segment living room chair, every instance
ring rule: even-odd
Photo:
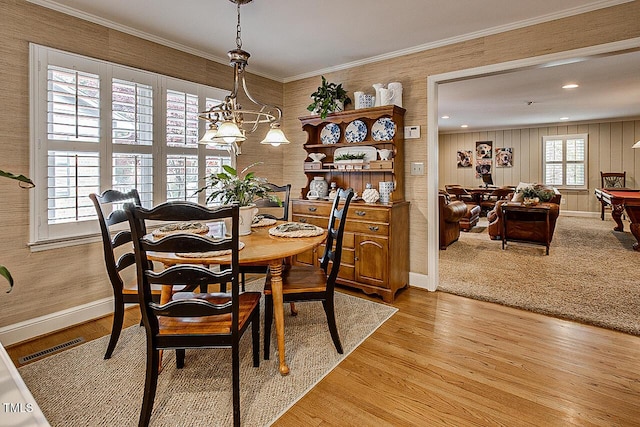
[[[438,194],[439,212],[439,246],[441,250],[446,250],[448,246],[459,239],[460,233],[460,220],[469,213],[467,204],[459,200],[451,200],[449,194]],[[477,205],[474,207],[477,212],[480,208]]]
[[[622,172],[604,172],[600,171],[601,179],[601,188],[605,189],[608,188],[626,188],[626,171]],[[610,207],[605,203],[601,201],[601,220],[604,220],[605,209]]]
[[[320,266],[286,265],[282,274],[283,302],[290,302],[321,301],[325,312],[331,337],[338,353],[343,355],[343,349],[339,336],[335,316],[334,296],[336,280],[340,266],[344,233],[349,206],[354,194],[352,189],[345,190],[339,189],[333,202],[328,224],[328,234],[323,255],[320,260]],[[273,320],[273,301],[270,271],[266,276],[264,289],[265,301],[264,326],[264,358],[268,360],[270,355],[270,348],[271,328]]]
[[[465,188],[461,186],[456,184],[457,185],[445,185],[445,189],[447,194],[451,196],[452,200],[458,200],[468,204],[478,205],[478,204],[472,194],[468,192]]]
[[[190,202],[166,202],[149,210],[132,204],[125,206],[131,228],[138,276],[139,298],[147,339],[146,377],[143,402],[138,426],[148,426],[156,393],[161,349],[176,349],[176,364],[178,369],[184,367],[186,348],[231,348],[233,418],[234,426],[240,426],[240,340],[250,323],[252,331],[253,367],[259,367],[259,304],[261,292],[240,292],[238,280],[239,270],[239,208],[237,204],[212,209]],[[216,240],[195,234],[184,233],[170,235],[154,240],[147,238],[147,221],[166,221],[177,222],[190,221],[213,222],[231,218],[231,237]],[[203,252],[214,252],[231,253],[231,263],[229,268],[217,272],[200,265],[180,264],[174,265],[160,272],[154,272],[147,261],[147,250],[158,253]],[[175,294],[170,302],[160,305],[152,300],[151,285],[196,287],[221,282],[231,282],[231,293],[201,293],[181,292]],[[208,402],[225,406],[226,402]]]
[[[482,210],[485,214],[494,209],[496,203],[500,200],[504,200],[508,198],[514,191],[513,187],[507,186],[503,187],[497,188],[490,193],[481,201],[480,205]]]
[[[127,223],[127,216],[122,207],[124,203],[131,203],[137,206],[141,205],[139,194],[135,188],[125,193],[115,190],[107,190],[99,195],[94,193],[89,195],[95,207],[101,232],[105,264],[114,295],[114,311],[111,335],[104,358],[109,359],[112,355],[119,338],[123,324],[124,312],[124,304],[138,303],[138,290],[136,281],[125,283],[121,275],[122,271],[135,264],[135,258],[131,248],[116,259],[115,251],[125,245],[129,245],[132,240],[129,228],[114,233],[111,229],[120,224]],[[154,301],[159,303],[161,288],[157,286],[152,289],[151,293]]]

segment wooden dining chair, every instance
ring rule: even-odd
[[[135,188],[126,193],[115,190],[107,190],[99,195],[94,193],[89,195],[95,207],[101,232],[105,264],[114,295],[114,314],[111,335],[104,358],[109,359],[112,355],[119,338],[123,324],[124,312],[124,304],[138,304],[137,282],[135,279],[125,282],[122,277],[121,272],[135,264],[135,257],[131,248],[116,259],[115,250],[131,243],[131,233],[128,227],[127,216],[122,207],[124,203],[131,203],[137,206],[141,205],[139,195]],[[152,296],[155,302],[160,301],[161,288],[157,286],[152,291]],[[119,224],[127,225],[125,230],[121,229],[117,232],[112,230]]]
[[[289,209],[291,184],[280,186],[271,183],[267,183],[266,186],[270,188],[272,192],[276,194],[282,202],[280,203],[267,199],[259,199],[255,201],[256,206],[259,210],[258,214],[270,219],[281,220],[288,220],[289,216]],[[241,265],[240,269],[242,289],[244,292],[245,288],[245,274],[266,274],[268,269],[267,265]],[[276,210],[280,210],[280,214],[273,215]]]
[[[335,317],[334,296],[336,280],[340,266],[343,238],[349,205],[354,195],[353,189],[345,190],[340,189],[333,202],[328,225],[328,234],[323,255],[318,266],[287,265],[282,274],[283,302],[321,301],[326,315],[329,329],[332,339],[338,353],[342,355],[343,351],[339,336]],[[264,329],[264,358],[269,360],[271,329],[273,318],[273,302],[271,282],[271,274],[267,273],[264,290],[265,300]]]
[[[231,348],[233,420],[235,426],[240,426],[240,339],[251,323],[252,328],[253,366],[259,367],[259,312],[260,292],[240,292],[238,280],[239,270],[239,208],[237,204],[212,209],[190,202],[181,201],[164,203],[150,210],[130,204],[126,208],[131,228],[138,276],[139,298],[147,339],[147,355],[145,388],[139,426],[147,426],[150,420],[157,387],[160,349],[176,349],[176,362],[178,370],[185,365],[185,349],[200,348]],[[191,221],[208,222],[221,221],[231,218],[231,237],[215,239],[195,234],[174,234],[156,239],[148,239],[146,221]],[[179,253],[218,252],[231,254],[231,263],[227,269],[214,271],[202,265],[178,264],[159,272],[151,270],[147,261],[147,251],[159,253]],[[231,283],[231,293],[200,293],[184,292],[176,293],[170,302],[160,305],[152,300],[151,285],[196,287],[223,282]],[[224,407],[226,402],[209,402]]]

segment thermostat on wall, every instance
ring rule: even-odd
[[[420,128],[419,124],[414,126],[405,126],[404,131],[404,138],[407,139],[415,139],[420,138]]]

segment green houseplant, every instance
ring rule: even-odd
[[[233,167],[226,165],[222,166],[224,172],[214,173],[206,177],[206,185],[196,191],[198,193],[209,189],[213,190],[206,200],[208,204],[216,201],[222,204],[228,204],[236,202],[242,207],[250,206],[256,199],[268,199],[280,204],[282,203],[278,197],[272,193],[271,189],[266,185],[268,180],[255,176],[255,172],[246,172],[251,168],[263,162],[256,162],[246,167],[239,174]]]
[[[25,188],[31,188],[35,186],[35,185],[30,179],[23,175],[16,175],[12,173],[0,170],[0,177],[3,177],[15,180],[19,182],[20,187]],[[10,287],[7,293],[10,292],[13,287],[14,281],[8,269],[4,266],[0,264],[0,276],[4,277],[7,281]]]
[[[342,84],[329,83],[322,75],[322,84],[310,95],[313,101],[307,108],[309,111],[319,113],[322,119],[326,118],[327,114],[336,111],[340,111],[347,105],[351,103],[351,99],[347,96],[347,92],[343,89]]]
[[[248,172],[249,169],[263,162],[256,162],[246,167],[239,173],[233,167],[226,165],[222,165],[223,171],[218,173],[214,173],[206,177],[206,185],[198,190],[196,193],[204,191],[208,189],[212,190],[206,200],[208,204],[212,202],[223,204],[238,203],[240,206],[240,216],[239,235],[246,235],[251,233],[251,226],[254,216],[259,212],[253,203],[256,199],[268,199],[279,204],[281,207],[282,203],[278,196],[272,193],[271,189],[267,184],[267,179],[255,176],[254,172]]]

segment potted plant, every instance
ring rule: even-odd
[[[30,179],[23,175],[16,175],[12,173],[0,170],[0,176],[3,177],[19,181],[20,188],[33,188],[35,185]],[[13,287],[14,281],[8,269],[4,266],[0,264],[0,276],[4,277],[7,281],[10,287],[7,293],[10,292]]]
[[[247,172],[251,168],[263,162],[256,162],[246,167],[239,174],[233,167],[226,165],[222,165],[223,171],[218,173],[214,173],[205,178],[206,182],[205,186],[197,190],[196,194],[209,189],[213,190],[206,199],[207,203],[215,202],[221,204],[228,204],[236,202],[240,205],[240,213],[241,217],[240,226],[240,234],[245,235],[251,233],[251,224],[254,217],[258,210],[253,202],[258,199],[268,199],[282,205],[282,202],[277,195],[273,194],[271,188],[267,186],[267,179],[255,176],[254,172]]]
[[[362,162],[363,164],[366,157],[366,153],[343,153],[345,154],[340,154],[334,158],[334,163],[338,164],[337,165],[338,169],[362,169]]]
[[[347,96],[347,92],[343,89],[342,84],[328,83],[324,76],[322,76],[322,83],[311,96],[313,102],[306,108],[310,111],[320,114],[322,119],[326,118],[327,114],[336,111],[342,111],[346,105],[351,104],[351,99]]]

